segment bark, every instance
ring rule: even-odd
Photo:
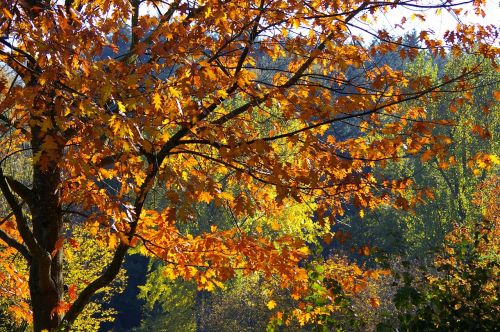
[[[195,298],[195,306],[196,332],[207,332],[207,327],[208,315],[210,294],[206,291],[202,290],[197,290]]]
[[[30,266],[29,283],[33,314],[33,321],[34,331],[40,331],[46,329],[50,331],[55,330],[61,322],[61,316],[56,311],[57,306],[64,296],[63,267],[63,259],[62,250],[56,251],[56,243],[63,235],[62,211],[61,207],[58,187],[61,181],[57,157],[62,151],[53,151],[55,156],[51,156],[47,165],[33,164],[33,203],[31,209],[33,229],[33,236],[41,249],[40,253],[34,257]],[[51,133],[43,133],[35,126],[32,130],[32,146],[35,152],[39,150],[45,137]]]

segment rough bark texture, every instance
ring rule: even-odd
[[[35,164],[33,171],[33,202],[30,208],[32,216],[33,230],[33,235],[42,250],[41,254],[35,256],[30,267],[30,292],[32,304],[34,331],[40,331],[44,329],[51,330],[56,329],[60,323],[61,317],[56,311],[57,305],[63,298],[64,293],[63,270],[63,250],[56,250],[56,243],[63,235],[62,212],[58,188],[60,181],[60,170],[57,165],[57,156],[61,151],[57,151],[49,160],[48,165]],[[49,133],[41,134],[39,128],[35,127],[32,131],[32,144],[34,151],[38,151],[44,139]]]

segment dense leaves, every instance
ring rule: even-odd
[[[396,305],[406,313],[401,320],[402,326],[407,329],[428,330],[459,330],[478,329],[484,331],[495,331],[499,314],[498,298],[499,246],[498,200],[489,195],[497,195],[499,190],[498,176],[490,176],[481,186],[476,195],[476,206],[487,203],[488,211],[483,218],[470,225],[456,226],[446,237],[444,250],[437,255],[429,271],[423,271],[415,281],[412,276],[406,282],[406,286],[400,289],[395,299]]]
[[[361,216],[380,205],[408,209],[419,199],[406,194],[414,181],[372,172],[379,164],[417,154],[423,161],[446,160],[451,138],[433,129],[450,124],[449,120],[430,118],[420,103],[432,103],[444,96],[458,97],[453,104],[475,103],[476,97],[471,92],[486,67],[475,62],[462,62],[452,73],[406,72],[377,60],[382,56],[397,51],[401,60],[413,60],[424,47],[434,56],[460,58],[464,54],[474,54],[496,71],[497,67],[496,28],[492,26],[459,24],[441,39],[425,29],[417,36],[423,46],[413,46],[381,29],[372,33],[358,25],[373,22],[397,6],[460,13],[459,2],[409,2],[260,0],[256,1],[117,1],[35,1],[2,2],[0,21],[0,61],[6,65],[11,75],[0,80],[0,187],[2,194],[1,238],[4,248],[0,255],[20,254],[27,269],[20,279],[13,278],[17,272],[2,264],[2,275],[19,293],[18,316],[26,318],[32,310],[34,331],[71,328],[96,294],[116,279],[127,251],[132,247],[164,260],[166,277],[192,279],[199,289],[212,290],[239,273],[247,275],[257,272],[268,278],[273,277],[297,299],[308,294],[309,274],[302,263],[311,253],[304,240],[316,241],[293,233],[293,228],[277,221],[294,202],[309,204],[318,228],[307,222],[309,236],[322,230],[331,237],[329,226],[346,212],[346,204],[354,204]],[[81,225],[110,259],[93,279],[64,289],[73,261],[64,258],[65,243],[75,247],[76,227]],[[196,211],[203,204],[214,205],[232,215],[235,225],[219,229],[215,222],[202,229],[186,226],[197,222]],[[480,152],[469,161],[481,169],[491,168],[496,157]],[[22,171],[8,170],[8,163],[20,155],[28,159]],[[350,135],[339,137],[330,129],[339,124],[358,128]],[[484,137],[491,135],[487,128],[473,124],[471,132]],[[472,1],[474,11],[483,16],[483,1]],[[356,266],[345,263],[345,269],[357,277]],[[161,204],[155,204],[155,190],[162,194]],[[489,113],[491,105],[482,105],[482,112]],[[245,219],[255,227],[240,227]],[[256,215],[270,222],[261,226]],[[354,283],[341,286],[348,292]],[[415,13],[414,18],[424,20],[425,16]],[[277,234],[265,235],[268,227]],[[29,298],[30,307],[20,305]],[[369,44],[368,36],[378,40]]]

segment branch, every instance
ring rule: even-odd
[[[138,42],[138,36],[136,32],[134,32],[134,29],[138,26],[139,10],[140,4],[140,0],[131,0],[130,3],[131,3],[133,12],[132,13],[131,24],[131,28],[132,38],[130,46],[129,53],[132,54]]]
[[[0,229],[0,239],[4,241],[8,246],[13,248],[17,250],[28,262],[28,263],[31,262],[31,255],[29,251],[26,246],[16,240]],[[13,213],[12,213],[7,216],[9,217],[13,215]]]
[[[30,208],[34,205],[34,200],[33,191],[22,183],[9,176],[5,176],[5,178],[8,184],[12,190],[13,191],[27,203]]]
[[[157,27],[146,36],[141,42],[147,44],[152,42],[154,36],[160,28],[162,28],[164,24],[168,23],[168,22],[178,8],[180,4],[181,0],[177,0],[173,3],[172,3],[166,13],[162,16],[160,21]],[[129,52],[122,54],[115,58],[117,59],[124,58],[126,59],[132,55],[133,51],[132,47]],[[190,16],[188,14],[187,20]]]
[[[37,242],[29,228],[27,221],[23,213],[21,206],[10,190],[9,186],[3,173],[3,170],[0,166],[0,188],[16,219],[17,228],[24,242],[27,246],[31,253],[41,259],[45,256],[44,251]]]
[[[65,315],[62,321],[63,327],[66,331],[70,330],[71,325],[90,301],[93,295],[100,289],[108,285],[115,279],[119,272],[125,256],[128,250],[129,245],[121,241],[114,254],[112,261],[105,271],[105,272],[92,282],[81,292],[76,300]],[[149,192],[154,183],[154,180],[159,169],[157,164],[153,163],[151,168],[145,180],[140,189],[134,204],[135,216],[134,220],[130,225],[130,230],[128,233],[128,239],[131,241],[135,233],[140,217],[144,203]]]
[[[12,50],[15,51],[20,54],[24,57],[30,62],[35,65],[36,65],[37,62],[35,58],[31,55],[25,51],[13,45],[4,37],[0,37],[0,43],[1,43],[8,47]]]
[[[322,51],[326,47],[326,43],[331,40],[335,36],[335,32],[330,32],[327,36],[315,49],[311,51],[309,57],[297,70],[288,81],[278,88],[288,88],[296,84],[305,71],[310,67],[313,62],[317,57],[318,51]],[[270,94],[269,93],[255,100],[247,103],[222,116],[216,120],[212,122],[213,124],[220,125],[228,121],[245,112],[252,106],[258,105],[263,102],[268,98]],[[368,5],[368,2],[364,2],[362,5],[352,12],[350,14],[346,19],[346,23],[351,20]]]
[[[89,215],[83,212],[77,211],[78,210],[63,209],[62,212],[64,214],[72,214],[77,215],[84,218],[89,218]]]
[[[396,105],[405,102],[417,99],[421,97],[437,90],[442,87],[457,81],[463,78],[467,73],[436,85],[405,98],[401,98],[362,112],[352,114],[348,114],[343,116],[325,120],[321,122],[317,123],[283,134],[265,138],[262,140],[270,141],[287,137],[293,136],[299,133],[303,132],[325,125],[353,118],[358,118],[373,114],[388,107]],[[251,143],[254,141],[250,141],[246,143]]]
[[[22,80],[26,80],[25,79],[29,74],[32,70],[24,65],[20,62],[12,55],[4,51],[0,50],[0,55],[2,55],[6,57],[2,57],[2,61],[6,63],[10,68],[16,72],[16,75],[20,76]]]
[[[106,286],[113,281],[119,272],[126,253],[128,249],[127,245],[121,243],[116,250],[112,261],[104,273],[92,282],[81,292],[64,317],[62,321],[63,326],[66,331],[70,331],[70,326],[79,315],[84,308],[90,301],[93,295],[100,289]]]

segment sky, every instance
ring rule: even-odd
[[[368,31],[375,32],[380,29],[384,28],[393,35],[402,35],[413,30],[420,31],[424,29],[430,31],[430,38],[442,37],[447,30],[453,30],[458,23],[467,23],[493,24],[500,33],[498,25],[500,21],[500,0],[486,0],[485,17],[478,16],[474,14],[473,6],[470,4],[461,5],[458,7],[463,8],[460,18],[446,10],[442,10],[438,13],[436,9],[418,10],[414,8],[407,8],[400,6],[384,14],[380,14],[376,22],[365,23],[358,20],[358,24]],[[424,4],[426,3],[436,5],[445,0],[425,0],[423,1],[414,1],[415,3]],[[422,22],[418,19],[411,19],[412,14],[419,13],[426,17],[426,21]],[[394,26],[399,23],[403,17],[407,18],[404,30]],[[157,13],[152,7],[146,6],[141,9],[152,14]],[[361,33],[366,42],[372,39],[367,33]],[[455,0],[454,3],[467,2],[470,0]],[[498,38],[496,44],[500,45]],[[414,2],[411,0],[405,0],[408,2]]]
[[[500,23],[500,0],[488,0],[484,11],[487,16],[483,17],[475,15],[471,4],[463,5],[459,6],[463,9],[459,17],[446,10],[442,10],[438,12],[434,9],[430,9],[419,11],[413,9],[409,9],[399,6],[385,14],[381,15],[376,23],[368,27],[371,32],[378,28],[383,27],[390,32],[398,34],[402,34],[406,31],[417,30],[432,30],[434,33],[434,37],[440,37],[448,30],[454,29],[458,23],[470,24],[471,23],[478,23],[483,25],[492,24],[499,30],[498,23]],[[418,19],[411,19],[412,14],[417,13],[425,15],[426,21],[423,22]],[[405,24],[405,30],[394,26],[401,22],[402,17],[406,17],[408,20]],[[430,1],[430,3],[437,3],[440,1]]]

